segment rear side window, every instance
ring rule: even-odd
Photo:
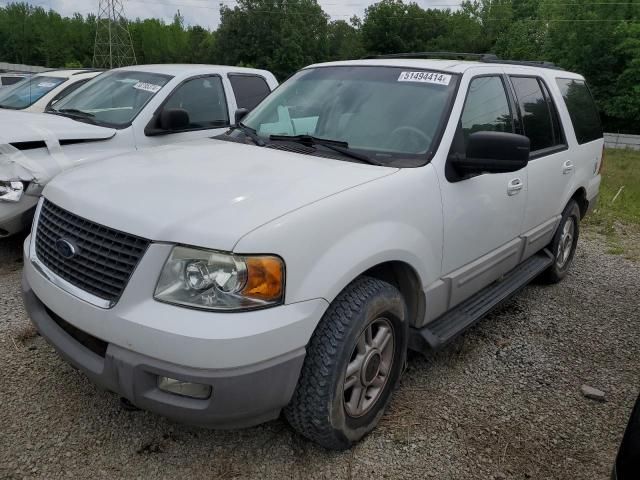
[[[473,132],[483,131],[513,132],[512,116],[507,95],[501,77],[495,76],[473,78],[470,84],[468,93],[461,119],[461,124],[465,142]]]
[[[560,145],[564,145],[564,141],[560,127],[557,111],[545,85],[541,80],[535,77],[510,77],[513,85],[523,121],[524,134],[530,139],[532,153]]]
[[[4,86],[13,85],[23,80],[24,77],[2,77],[2,85]]]
[[[257,105],[270,93],[270,89],[266,81],[263,77],[252,75],[229,75],[229,79],[231,83],[237,102],[238,108],[244,108],[251,110]]]
[[[583,144],[603,137],[603,132],[597,108],[589,90],[585,82],[581,80],[558,78],[557,82],[569,113],[574,128],[578,143]]]

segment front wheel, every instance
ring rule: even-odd
[[[408,332],[405,303],[401,294],[394,286],[380,280],[368,277],[360,277],[348,286],[332,303],[320,322],[310,341],[299,381],[290,404],[285,409],[285,416],[292,427],[304,436],[328,449],[340,450],[348,448],[372,430],[381,418],[401,375],[406,359]]]
[[[572,199],[564,209],[561,220],[555,235],[549,248],[554,256],[554,263],[541,275],[541,279],[547,283],[558,283],[565,277],[573,261],[577,245],[579,234],[580,210],[576,202]]]

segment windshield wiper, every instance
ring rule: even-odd
[[[364,154],[351,150],[347,142],[320,138],[305,134],[301,135],[295,135],[291,136],[287,135],[271,135],[269,140],[278,141],[293,141],[308,146],[315,146],[320,145],[344,155],[369,164],[379,166],[384,166],[384,164],[379,162],[372,158]]]
[[[52,108],[52,112],[55,112],[65,114],[72,116],[84,118],[92,118],[96,116],[90,112],[86,112],[78,109],[72,108],[66,108],[58,110]]]
[[[240,122],[238,124],[230,126],[230,130],[240,130],[242,133],[253,141],[256,146],[264,147],[266,144],[257,134],[255,130],[247,126]]]

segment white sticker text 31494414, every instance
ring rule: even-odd
[[[434,72],[420,71],[416,71],[412,72],[402,71],[398,78],[398,81],[409,82],[418,82],[435,84],[442,85],[449,85],[451,79],[451,75]]]

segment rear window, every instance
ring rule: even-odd
[[[569,79],[558,78],[557,82],[563,97],[573,125],[579,145],[599,139],[603,137],[603,132],[598,111],[592,96],[586,84],[583,80]]]
[[[236,98],[238,108],[244,108],[251,110],[265,98],[270,93],[270,89],[266,81],[263,77],[251,75],[228,75]]]

